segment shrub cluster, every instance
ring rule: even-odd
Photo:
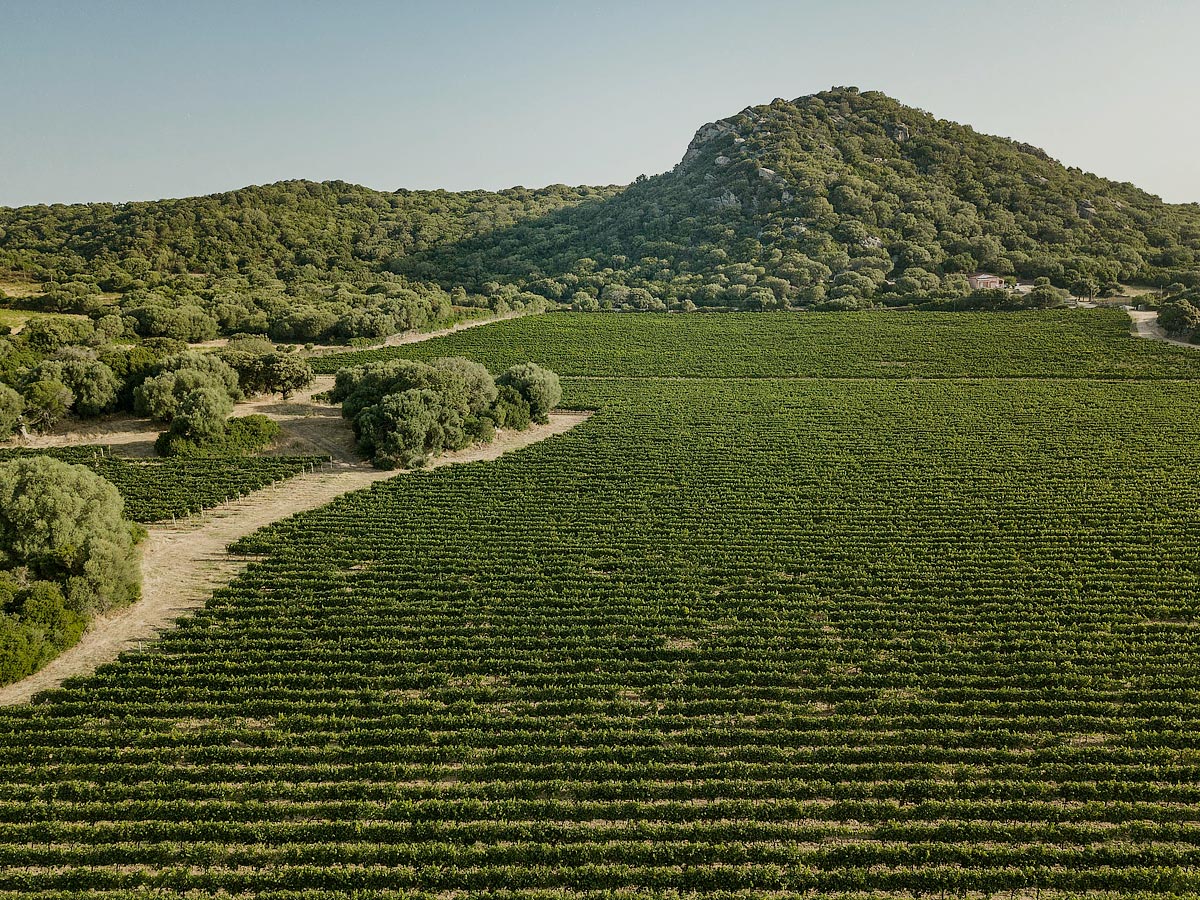
[[[68,464],[43,455],[15,459],[0,465],[0,682],[8,683],[31,673],[80,637],[90,615],[131,602],[139,596],[140,578],[135,546],[145,534],[141,527],[123,519],[123,501],[114,486],[84,466]]]
[[[156,452],[163,457],[216,457],[245,456],[264,450],[281,435],[281,428],[278,423],[260,413],[247,416],[227,419],[224,423],[224,430],[210,437],[200,439],[168,431],[161,433],[155,443]]]
[[[491,442],[497,428],[525,429],[531,421],[545,421],[549,411],[560,402],[562,394],[557,374],[531,363],[514,366],[495,379],[483,365],[458,357],[444,357],[426,363],[397,359],[338,371],[329,399],[342,404],[343,415],[352,422],[360,450],[382,468],[418,467],[444,451],[461,449],[476,441]]]
[[[1180,284],[1174,284],[1164,290],[1165,298],[1158,308],[1158,322],[1169,335],[1196,343],[1200,343],[1200,288],[1186,288]]]

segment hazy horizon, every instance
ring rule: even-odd
[[[207,194],[286,179],[341,180],[379,189],[495,189],[553,184],[622,184],[672,168],[699,126],[747,107],[852,84],[989,133],[1037,144],[1064,164],[1138,186],[1171,202],[1200,202],[1200,171],[1189,148],[1200,140],[1200,120],[1188,113],[1200,66],[1189,45],[1200,29],[1200,7],[1166,0],[1143,3],[1133,13],[1115,2],[1010,3],[998,21],[993,3],[929,0],[907,10],[873,0],[839,4],[778,2],[610,4],[602,11],[570,3],[348,3],[335,8],[270,1],[250,4],[143,2],[1,4],[6,23],[0,49],[0,95],[11,127],[0,134],[0,205],[146,200]]]

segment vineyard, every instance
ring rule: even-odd
[[[148,523],[186,516],[258,490],[272,483],[324,464],[325,458],[304,456],[236,457],[201,459],[127,459],[111,455],[102,445],[27,450],[0,449],[0,461],[19,455],[49,455],[69,463],[85,465],[114,484],[124,499],[126,516],[135,521]]]
[[[344,366],[400,357],[426,361],[441,355],[463,355],[485,363],[495,372],[530,359],[565,376],[602,377],[631,376],[728,377],[911,378],[1003,377],[1136,379],[1141,378],[1200,378],[1200,354],[1189,355],[1156,341],[1130,341],[1130,317],[1121,309],[1044,310],[1033,314],[908,312],[821,314],[790,312],[754,314],[556,314],[507,321],[486,328],[463,331],[434,342],[324,356],[313,360],[314,370],[331,375]]]
[[[831,315],[763,335],[768,316],[554,316],[502,323],[403,350],[408,355],[469,354],[497,370],[518,353],[566,372],[619,376],[564,379],[564,407],[599,410],[586,424],[509,456],[391,479],[248,537],[233,548],[257,560],[200,613],[150,646],[21,708],[0,710],[0,898],[215,896],[290,898],[945,896],[1200,896],[1200,481],[1195,475],[1200,432],[1193,353],[1116,335],[1116,321],[1104,314],[994,317],[962,315],[962,338],[904,346],[902,330]],[[880,356],[911,361],[928,378],[861,377]],[[710,321],[729,329],[728,344],[700,340]],[[850,378],[766,377],[835,371]]]

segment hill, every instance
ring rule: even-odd
[[[484,307],[499,311],[545,301],[512,288],[492,291],[488,297],[443,289],[433,282],[414,282],[392,271],[405,255],[511,227],[523,218],[540,217],[565,205],[611,196],[616,188],[553,186],[536,190],[516,188],[498,192],[399,191],[386,193],[340,182],[316,183],[295,180],[196,198],[120,204],[58,205],[0,209],[0,273],[40,282],[41,295],[22,284],[22,306],[101,317],[119,311],[129,330],[146,337],[171,337],[191,342],[212,339],[220,334],[265,333],[277,340],[326,342],[379,337],[453,317],[457,307]],[[0,276],[0,301],[7,285]]]
[[[45,206],[0,210],[0,268],[48,281],[51,307],[95,312],[95,294],[121,292],[143,305],[198,305],[223,333],[271,328],[276,338],[302,340],[367,336],[451,305],[523,304],[535,296],[584,308],[790,307],[846,308],[961,296],[967,292],[966,273],[977,270],[1097,290],[1118,282],[1200,284],[1200,205],[1173,205],[1136,188],[1065,167],[1034,146],[984,134],[902,104],[881,93],[840,88],[748,109],[699,129],[677,167],[627,187],[515,189],[500,192],[378,191],[342,183],[288,182],[199,198],[113,205]],[[278,325],[298,304],[310,310],[300,317]],[[408,305],[378,309],[381,295]]]
[[[1118,281],[1195,283],[1200,272],[1200,205],[1172,205],[1131,185],[1109,181],[1060,164],[1035,146],[987,135],[903,105],[881,93],[840,88],[791,101],[778,100],[701,127],[673,171],[640,181],[606,202],[563,209],[505,231],[409,257],[399,270],[468,284],[500,274],[524,285],[549,277],[566,297],[577,289],[618,303],[647,296],[663,301],[736,306],[807,305],[835,298],[854,303],[889,293],[909,297],[966,292],[963,274],[979,269],[1028,278],[1046,277],[1063,288],[1087,277],[1102,285]]]

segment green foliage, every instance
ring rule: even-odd
[[[37,352],[48,354],[72,345],[86,345],[92,343],[95,337],[95,326],[87,319],[39,316],[29,320],[21,331],[20,339],[22,344]]]
[[[446,450],[462,449],[474,440],[491,441],[497,427],[517,429],[528,427],[534,402],[541,418],[562,398],[557,375],[534,365],[514,366],[498,383],[484,365],[459,357],[435,357],[430,364],[405,360],[384,361],[338,371],[330,395],[332,402],[341,403],[343,416],[352,421],[360,450],[382,468],[417,467]]]
[[[401,259],[437,245],[508,228],[520,220],[571,205],[612,196],[617,189],[555,186],[539,190],[451,193],[443,191],[382,193],[343,183],[287,182],[207,197],[145,203],[0,209],[0,269],[20,270],[46,281],[40,303],[46,308],[79,310],[99,318],[118,313],[125,329],[142,336],[204,342],[218,335],[258,334],[280,341],[331,342],[371,339],[456,318],[456,307],[494,310],[543,307],[542,295],[502,289],[488,296],[443,288],[424,275],[410,278],[395,273]],[[98,298],[100,289],[121,294],[115,302]]]
[[[108,366],[119,383],[117,394],[117,404],[122,408],[132,411],[134,407],[134,393],[147,377],[155,373],[165,354],[160,354],[147,345],[124,346],[116,345],[101,346],[98,352],[98,358]]]
[[[380,468],[421,467],[428,459],[448,450],[462,449],[470,442],[462,413],[446,396],[433,390],[412,388],[385,395],[376,403],[363,409],[353,420],[359,448]]]
[[[277,352],[270,342],[254,338],[232,341],[218,352],[218,357],[237,372],[240,389],[244,394],[279,393],[286,399],[295,391],[308,386],[313,381],[313,373],[308,361],[294,353]]]
[[[73,410],[84,416],[96,416],[112,410],[117,402],[120,385],[114,372],[108,365],[86,353],[70,354],[64,349],[59,357],[45,360],[34,369],[30,376],[30,381],[54,381],[64,384],[73,395]]]
[[[33,381],[25,389],[23,399],[24,410],[23,419],[32,429],[40,431],[49,430],[67,414],[75,399],[69,388],[60,381],[53,379]]]
[[[411,389],[432,391],[445,399],[446,403],[463,417],[485,413],[496,396],[496,385],[485,367],[462,358],[435,358],[430,364],[402,360],[394,360],[337,371],[334,386],[329,393],[330,401],[343,405],[343,416],[354,420],[364,408],[379,403],[385,396]]]
[[[524,430],[530,426],[532,414],[529,403],[516,388],[510,385],[503,385],[499,389],[497,398],[493,405],[492,416],[496,426],[516,430]]]
[[[0,382],[0,440],[4,440],[12,436],[21,421],[24,410],[24,401],[19,392]]]
[[[161,457],[225,457],[251,454],[265,450],[281,435],[281,428],[276,422],[261,414],[247,416],[224,419],[222,431],[202,435],[184,432],[175,428],[179,418],[172,422],[172,429],[161,434],[155,443],[156,450]]]
[[[574,308],[647,308],[646,297],[680,310],[686,304],[764,309],[836,301],[848,309],[899,298],[948,299],[965,292],[958,274],[983,269],[1001,275],[1048,276],[1058,288],[1078,287],[1091,297],[1094,287],[1121,281],[1157,283],[1200,281],[1200,207],[1168,204],[1135,188],[1062,166],[1035,147],[982,134],[901,104],[882,94],[843,88],[750,109],[700,129],[680,164],[668,173],[641,181],[610,200],[567,208],[519,223],[501,238],[491,233],[400,259],[397,271],[429,273],[445,284],[462,283],[470,289],[497,281],[554,297],[571,296]]]
[[[1200,303],[1200,296],[1194,295],[1185,296],[1181,294],[1176,295],[1176,299],[1168,300],[1160,305],[1157,317],[1158,324],[1170,335],[1190,339],[1200,331],[1200,308],[1192,303],[1193,299]]]
[[[134,392],[135,411],[154,420],[170,424],[169,435],[191,443],[214,442],[225,433],[225,420],[233,410],[234,400],[241,397],[238,373],[215,355],[190,352],[167,358],[159,368],[159,374],[147,378]],[[169,445],[170,437],[162,439]]]
[[[60,586],[55,582],[32,579],[27,569],[0,569],[0,684],[8,684],[35,671],[64,649],[77,642],[86,624],[85,616],[69,608]]]
[[[143,531],[123,519],[123,503],[115,487],[85,467],[70,465],[42,455],[0,462],[0,679],[7,683],[27,675],[79,639],[89,615],[130,602],[139,595],[140,575],[135,545]]]
[[[461,357],[440,357],[432,360],[431,364],[440,377],[438,390],[443,394],[452,396],[459,409],[466,414],[476,416],[486,415],[497,398],[497,383],[484,365]]]
[[[219,332],[218,324],[215,318],[198,305],[188,304],[169,306],[147,301],[143,304],[130,304],[123,312],[132,319],[136,333],[146,337],[168,337],[190,343],[207,341],[216,338]]]
[[[198,442],[213,441],[225,434],[225,422],[233,409],[233,402],[219,385],[210,384],[194,388],[183,395],[171,420],[169,430],[171,434]]]
[[[504,371],[496,380],[497,385],[513,387],[528,404],[533,421],[546,422],[549,411],[557,406],[562,398],[562,389],[558,375],[531,362],[527,362],[513,366]]]

